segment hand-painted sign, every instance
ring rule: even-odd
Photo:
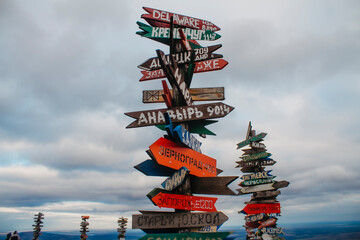
[[[264,167],[258,166],[260,167],[242,167],[241,170],[243,173],[249,173],[256,172],[260,172],[264,171],[265,167]]]
[[[171,191],[182,184],[189,171],[186,167],[182,167],[171,176],[167,179],[161,184],[164,188],[166,190]]]
[[[172,97],[172,93],[171,93],[165,80],[162,80],[163,90],[162,95],[161,95],[163,100],[168,108],[171,108],[173,106]]]
[[[221,29],[209,21],[208,21],[195,18],[182,15],[161,10],[145,7],[142,8],[149,13],[145,14],[142,14],[142,18],[146,20],[150,25],[154,26],[165,27],[169,27],[170,25],[170,20],[172,16],[173,18],[173,22],[175,26],[179,26],[189,28],[206,30],[217,31]]]
[[[241,161],[250,161],[259,159],[264,158],[270,157],[271,155],[271,153],[263,152],[259,153],[258,153],[245,156],[239,157],[243,160]]]
[[[261,222],[260,226],[257,228],[260,229],[266,227],[272,226],[276,224],[277,220],[277,218],[271,218],[265,221]]]
[[[257,192],[253,193],[253,196],[252,196],[254,199],[259,198],[266,198],[275,197],[279,195],[280,194],[281,194],[280,190],[275,190],[277,191],[273,191]]]
[[[181,143],[198,152],[201,153],[201,151],[200,147],[202,143],[196,139],[194,135],[193,135],[183,127],[180,125],[179,125],[175,127],[173,131],[174,131],[174,137],[176,141],[176,142]]]
[[[249,167],[266,166],[271,166],[275,164],[277,162],[272,159],[268,158],[264,159],[260,159],[253,161],[239,161],[237,162],[239,165],[235,167]]]
[[[251,147],[256,148],[266,148],[265,144],[257,142],[251,142],[250,145]]]
[[[280,208],[280,203],[274,203],[272,204],[249,204],[245,206],[245,207],[241,212],[245,214],[251,214],[270,213],[281,213]]]
[[[264,213],[260,213],[260,214],[249,215],[245,217],[245,221],[248,222],[256,222],[264,219],[268,216]]]
[[[244,175],[240,178],[243,180],[252,180],[256,179],[265,178],[273,177],[274,176],[269,173],[273,170],[269,170],[269,171],[253,173],[253,174]]]
[[[213,54],[212,52],[216,51],[217,49],[221,48],[222,44],[217,44],[219,45],[208,46],[210,47],[204,47],[196,49],[189,51],[172,54],[171,54],[178,65],[179,64],[187,64],[191,62],[191,56],[193,51],[195,52],[195,56],[194,61],[196,62],[213,59],[220,58],[224,57],[220,54]],[[137,67],[149,71],[154,70],[161,69],[161,64],[160,66],[159,58],[155,57],[156,58],[151,58],[146,61]],[[170,55],[165,55],[165,62],[168,64],[170,61]]]
[[[239,193],[239,195],[251,193],[263,191],[267,191],[274,190],[281,188],[286,187],[289,185],[289,182],[285,181],[280,181],[278,182],[272,183],[245,187],[238,189]]]
[[[195,133],[207,135],[217,135],[215,134],[206,128],[205,127],[205,126],[218,122],[217,120],[200,120],[198,121],[193,121],[187,122],[188,128],[189,128],[188,131],[192,133]],[[162,125],[156,125],[156,127],[162,130],[166,130],[166,125],[164,124],[160,124]]]
[[[212,158],[188,148],[180,146],[180,145],[164,138],[160,138],[154,143],[149,147],[156,160],[158,164],[175,169],[180,169],[181,167],[185,167],[190,170],[190,174],[201,177],[212,177],[216,176],[216,159]]]
[[[240,183],[239,185],[242,186],[250,186],[263,184],[272,183],[274,182],[273,177],[274,179],[274,176],[270,178],[265,178],[250,180],[246,180]]]
[[[198,227],[209,226],[220,225],[227,221],[228,217],[224,213],[220,212],[188,212],[184,213],[166,212],[148,212],[150,213],[132,215],[132,229],[153,229],[176,228]]]
[[[252,148],[248,149],[243,149],[241,150],[245,152],[241,155],[245,156],[243,155],[248,155],[264,152],[266,152],[266,149],[264,148]]]
[[[190,232],[217,232],[217,231],[219,227],[220,226],[205,226],[203,227],[196,228],[192,228],[191,227]]]
[[[251,142],[255,142],[260,140],[266,136],[268,134],[266,133],[261,133],[257,135],[241,142],[237,144],[237,149],[241,148],[251,143]]]
[[[150,39],[155,38],[170,39],[170,34],[171,29],[170,28],[162,27],[152,27],[140,22],[137,22],[139,28],[144,31],[142,32],[136,32],[143,37],[152,38]],[[200,40],[213,41],[218,39],[222,36],[210,30],[202,30],[198,29],[184,28],[186,29],[181,29],[183,32],[186,38],[190,40]],[[177,39],[180,40],[181,36],[179,32],[179,28],[173,28],[173,39]]]
[[[223,100],[225,99],[224,88],[225,87],[216,87],[214,88],[190,88],[189,91],[193,101],[210,101]],[[164,102],[164,98],[163,97],[164,91],[162,90],[144,90],[143,93],[143,103],[159,103]],[[170,90],[169,91],[172,96],[173,91],[172,89]]]
[[[172,233],[152,234],[148,234],[138,239],[141,240],[222,240],[224,239],[232,233],[230,232],[208,232],[204,233],[192,232],[188,232],[184,233]]]
[[[195,65],[194,73],[200,73],[204,72],[220,70],[224,68],[228,63],[226,60],[222,59],[211,59],[211,60],[196,62]],[[140,71],[143,75],[139,81],[145,81],[163,78],[167,77],[162,69],[157,69],[159,70],[147,71]]]
[[[276,235],[277,234],[283,234],[283,232],[284,228],[262,228],[261,231],[264,234]]]
[[[217,211],[215,207],[215,203],[217,200],[217,198],[205,197],[194,196],[174,194],[169,193],[165,193],[160,189],[155,189],[149,193],[148,196],[153,203],[157,206],[160,207],[177,209],[195,211],[200,211],[213,212]]]
[[[190,177],[191,181],[191,192],[195,194],[206,194],[227,195],[235,195],[235,193],[227,186],[239,177],[235,176],[228,176],[206,177],[198,177],[192,176]]]
[[[184,122],[198,120],[207,119],[220,118],[225,116],[235,108],[220,102],[217,103],[204,104],[192,106],[176,107],[169,109],[159,109],[124,113],[128,116],[136,119],[135,121],[125,128],[141,127],[163,124],[165,123],[164,114],[167,111],[173,122]]]
[[[167,177],[174,173],[175,171],[174,169],[163,166],[159,164],[152,160],[145,160],[145,161],[133,167],[147,176],[165,176]]]

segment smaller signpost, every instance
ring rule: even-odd
[[[89,224],[89,222],[87,220],[91,217],[89,216],[81,216],[82,220],[81,224],[80,222],[80,228],[81,226],[80,231],[81,235],[80,236],[81,239],[87,239],[88,237],[87,232],[89,232],[88,228]]]
[[[122,217],[118,219],[118,223],[119,227],[117,230],[119,234],[118,233],[118,238],[119,240],[121,239],[125,239],[125,235],[127,227],[126,228],[128,220],[129,219]]]
[[[44,214],[40,212],[37,214],[35,214],[34,219],[35,224],[31,226],[35,227],[33,229],[33,240],[37,240],[41,234],[41,228],[43,227],[42,223],[43,225]]]
[[[283,188],[288,186],[290,182],[284,181],[275,181],[274,178],[277,177],[270,174],[271,170],[265,170],[265,166],[271,166],[277,162],[270,158],[271,154],[267,152],[265,144],[261,143],[267,134],[265,133],[256,134],[252,127],[250,121],[245,139],[237,144],[238,149],[248,145],[251,148],[243,149],[244,153],[241,157],[241,161],[237,161],[238,165],[235,167],[241,167],[242,172],[251,173],[241,176],[242,182],[238,185],[243,188],[237,189],[240,195],[252,193],[251,201],[245,202],[246,206],[238,213],[246,214],[245,221],[245,226],[247,233],[247,239],[284,239],[278,236],[279,234],[283,234],[283,228],[277,228],[276,225],[277,219],[275,216],[281,214],[280,204],[276,198],[280,193],[279,188]]]

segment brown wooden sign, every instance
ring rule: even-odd
[[[167,212],[149,212],[145,214],[138,214],[132,215],[132,229],[153,229],[176,228],[198,227],[209,226],[216,226],[222,224],[229,219],[224,213],[220,212],[188,212],[183,213]]]
[[[259,198],[266,198],[275,197],[279,195],[280,194],[281,194],[280,190],[275,190],[277,191],[271,191],[257,192],[253,193],[253,196],[252,196],[254,199]]]
[[[220,118],[225,116],[235,108],[220,102],[217,103],[205,104],[190,106],[176,107],[169,109],[159,109],[124,113],[128,116],[136,119],[135,121],[126,127],[127,128],[139,127],[150,126],[154,125],[165,124],[164,112],[168,112],[172,122],[184,122],[197,120],[206,119]]]
[[[170,27],[170,20],[172,16],[173,18],[173,24],[176,26],[196,29],[216,31],[220,30],[221,29],[214,24],[208,21],[187,16],[169,12],[161,10],[145,7],[142,8],[149,13],[145,14],[142,14],[141,17],[147,21],[150,25],[158,27]]]
[[[235,176],[228,176],[206,177],[199,177],[191,176],[191,192],[195,194],[206,194],[227,195],[237,195],[228,187],[227,186],[239,177]]]
[[[193,101],[211,101],[224,100],[225,98],[224,87],[216,87],[212,88],[190,88],[189,91]],[[164,102],[163,96],[164,92],[163,90],[144,90],[143,93],[143,103],[160,103]],[[173,94],[173,90],[171,88],[170,92],[171,96]]]
[[[271,166],[275,164],[277,162],[272,159],[265,159],[263,160],[247,161],[238,161],[238,166],[235,167],[249,167],[266,166]]]
[[[222,47],[221,43],[217,45],[212,46],[199,48],[189,51],[172,54],[171,55],[173,57],[177,64],[181,65],[182,64],[187,64],[191,62],[191,55],[194,50],[195,55],[194,62],[196,62],[213,59],[221,58],[224,57],[220,54],[211,53]],[[161,65],[158,57],[154,57],[156,58],[151,58],[146,61],[137,67],[139,68],[150,71],[154,70],[161,69]],[[164,60],[168,65],[170,62],[170,55],[166,55]]]
[[[236,189],[239,191],[239,195],[251,193],[263,191],[267,191],[274,190],[281,188],[287,187],[289,184],[289,182],[285,181],[278,181],[280,182],[271,183],[267,184],[244,187],[240,189]]]
[[[186,167],[190,172],[191,175],[202,177],[216,177],[216,159],[207,156],[189,148],[180,145],[176,143],[164,138],[160,138],[149,147],[156,160],[158,164],[178,170],[182,167]]]
[[[224,68],[228,63],[226,60],[222,59],[211,59],[211,60],[196,62],[195,65],[194,73],[200,73],[204,72],[220,70]],[[162,69],[157,69],[159,70],[147,71],[140,71],[143,75],[139,81],[145,81],[163,78],[167,77]]]

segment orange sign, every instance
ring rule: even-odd
[[[216,159],[207,156],[191,149],[180,145],[164,138],[160,138],[154,143],[149,147],[154,156],[158,164],[174,169],[178,170],[182,167],[186,167],[192,175],[200,177],[216,177]]]

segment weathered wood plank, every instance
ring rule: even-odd
[[[254,174],[249,174],[241,176],[241,179],[244,180],[252,180],[256,179],[265,178],[273,177],[274,176],[269,173],[273,170],[268,170],[268,171],[253,173]]]
[[[250,154],[252,155],[241,156],[242,161],[251,161],[264,158],[267,158],[271,156],[271,153],[263,152],[259,152],[261,153]]]
[[[173,24],[178,27],[182,27],[207,30],[216,31],[220,30],[220,28],[214,24],[209,21],[204,20],[187,16],[156,9],[145,7],[142,8],[148,13],[141,15],[141,18],[145,19],[150,25],[158,27],[169,27],[170,25],[170,20],[172,16],[173,18]]]
[[[214,88],[190,88],[189,91],[193,101],[210,101],[223,100],[225,99],[224,88],[225,87],[216,87]],[[162,90],[144,90],[142,99],[143,103],[160,103],[164,102],[164,100],[162,96],[165,92]],[[172,94],[174,90],[170,89],[170,94]]]
[[[272,159],[268,158],[264,158],[266,159],[261,159],[249,161],[237,161],[238,165],[236,168],[241,167],[250,167],[267,166],[271,166],[275,164],[277,162]]]
[[[237,144],[237,149],[241,148],[251,143],[251,142],[255,142],[259,141],[264,138],[267,134],[268,133],[261,133],[253,137],[250,137],[250,138],[243,141]]]
[[[229,219],[224,213],[220,212],[186,212],[182,213],[168,212],[152,212],[146,213],[144,214],[138,214],[132,215],[132,229],[152,229],[175,228],[199,227],[210,226],[217,226],[222,224]]]
[[[258,185],[248,187],[244,187],[240,189],[236,189],[239,191],[239,195],[251,193],[263,191],[278,190],[276,189],[287,187],[289,184],[289,182],[285,181],[281,181],[273,183]]]
[[[188,175],[189,171],[186,167],[182,167],[168,178],[161,184],[164,188],[166,190],[171,191],[182,184],[185,179]]]
[[[175,107],[170,109],[164,108],[166,109],[144,110],[146,111],[128,112],[124,114],[130,117],[135,118],[135,121],[128,125],[126,128],[142,127],[163,124],[165,123],[164,114],[167,111],[173,122],[185,122],[197,120],[208,119],[220,118],[224,117],[231,112],[234,108],[230,106],[220,102],[216,103],[204,104],[192,106]]]
[[[258,192],[254,192],[253,195],[254,198],[264,198],[275,197],[279,195],[280,193],[281,195],[281,191],[279,190],[273,190],[275,191],[270,191]]]

